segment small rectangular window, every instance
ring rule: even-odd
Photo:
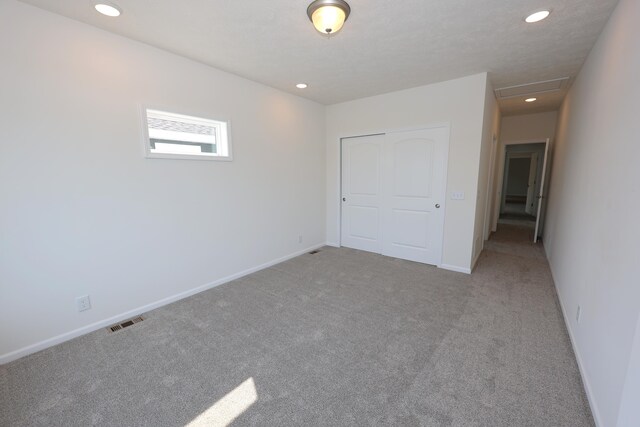
[[[195,159],[231,160],[231,150],[229,138],[229,127],[228,122],[202,118],[151,109],[145,109],[146,117],[146,127],[147,133],[145,141],[146,156],[152,158]]]

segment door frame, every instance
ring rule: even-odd
[[[500,159],[496,162],[497,172],[497,181],[496,186],[493,191],[495,195],[494,206],[494,214],[492,220],[491,232],[496,232],[499,218],[502,207],[504,180],[506,153],[506,149],[508,145],[519,145],[541,143],[546,143],[550,144],[550,138],[535,138],[537,139],[522,140],[518,140],[502,142],[500,145],[498,154]]]
[[[492,137],[492,141],[490,153],[490,162],[487,185],[487,189],[485,203],[485,212],[483,226],[483,247],[484,245],[484,241],[488,240],[492,231],[491,220],[493,188],[492,187],[495,181],[495,167],[496,155],[498,147],[498,140],[497,135],[493,134]]]
[[[537,209],[535,230],[534,235],[534,243],[537,242],[541,231],[544,224],[544,220],[543,203],[546,196],[548,190],[545,186],[546,176],[548,172],[549,164],[550,143],[550,139],[547,139],[544,152],[543,159],[543,165],[540,180],[541,184],[537,195],[536,195],[538,202],[536,208]]]
[[[537,212],[537,205],[535,202],[537,196],[536,191],[537,185],[540,179],[538,176],[539,166],[539,161],[540,161],[538,152],[533,152],[531,156],[530,165],[529,175],[527,185],[528,183],[525,211],[531,215],[534,215],[533,211],[536,210]],[[528,207],[531,211],[526,211]]]
[[[444,127],[447,131],[447,136],[446,147],[444,151],[444,161],[443,170],[444,180],[443,199],[441,203],[441,207],[443,211],[443,227],[442,240],[440,243],[441,252],[439,257],[440,261],[437,265],[439,269],[442,264],[442,256],[444,247],[446,219],[446,212],[448,189],[448,166],[450,146],[451,126],[451,122],[438,122],[425,125],[421,125],[406,127],[381,129],[369,131],[356,132],[339,137],[339,178],[338,203],[339,207],[338,212],[339,225],[338,230],[338,247],[342,247],[342,236],[343,226],[342,222],[343,214],[342,192],[343,186],[343,141],[347,139],[370,136],[385,135],[389,133],[417,131]]]

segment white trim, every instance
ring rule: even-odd
[[[441,204],[443,209],[441,226],[442,228],[442,232],[440,240],[440,254],[438,260],[440,265],[444,256],[446,222],[447,206],[447,201],[449,197],[449,181],[448,172],[449,174],[448,166],[451,143],[451,122],[446,122],[445,124],[441,124],[442,127],[446,127],[446,149],[444,154],[443,174],[443,199]]]
[[[326,246],[335,247],[335,248],[339,248],[341,247],[340,243],[334,242],[326,242]]]
[[[549,264],[555,290],[561,309],[573,350],[578,366],[581,377],[594,420],[596,427],[599,427],[604,425],[601,420],[601,417],[595,399],[586,371],[579,349],[576,344],[576,340],[574,336],[570,321],[571,317],[567,315],[567,310],[557,287],[551,263],[547,255],[547,260]]]
[[[320,248],[326,246],[326,243],[321,243],[262,264],[225,277],[206,284],[162,299],[126,312],[59,335],[22,348],[2,355],[0,355],[0,365],[2,365],[26,356],[72,339],[112,325],[126,319],[152,310],[191,296],[248,275],[280,263]]]
[[[339,140],[351,138],[355,138],[365,136],[369,136],[384,135],[389,133],[404,132],[416,131],[435,128],[447,127],[450,129],[451,125],[451,121],[446,121],[442,122],[438,122],[422,125],[417,125],[405,127],[398,128],[394,128],[378,129],[373,131],[369,130],[365,130],[360,132],[354,132],[348,135],[345,135],[338,138]]]
[[[504,141],[503,144],[504,146],[509,145],[523,145],[527,144],[544,143],[548,138],[544,137],[540,137],[542,138],[529,139],[525,140],[514,140]]]
[[[483,224],[483,249],[484,247],[484,241],[488,240],[491,234],[491,219],[493,195],[493,184],[495,180],[495,165],[498,148],[498,139],[496,134],[492,134],[492,140],[490,153],[488,177],[485,205],[485,212]]]
[[[150,153],[144,157],[150,159],[167,159],[180,160],[213,161],[225,161],[229,162],[233,160],[230,156],[222,156],[200,155],[179,154],[163,153]]]
[[[439,268],[450,271],[463,273],[467,274],[471,274],[471,270],[470,268],[462,267],[446,264],[442,264],[438,265],[438,269]]]
[[[543,160],[543,165],[540,178],[539,179],[540,185],[538,194],[536,195],[537,199],[536,222],[534,236],[534,244],[538,241],[539,236],[542,232],[541,227],[544,223],[543,218],[544,212],[542,212],[543,203],[546,196],[547,189],[545,187],[546,175],[548,172],[548,167],[550,144],[550,138],[547,138],[545,145]]]

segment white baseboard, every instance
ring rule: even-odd
[[[341,247],[339,243],[335,242],[326,242],[326,245],[331,247],[335,247],[337,248]]]
[[[451,265],[445,264],[441,264],[437,266],[439,268],[451,271],[463,273],[467,274],[471,274],[471,269],[469,268],[462,267]]]
[[[595,423],[597,427],[600,427],[604,425],[601,421],[601,417],[593,394],[589,379],[586,375],[586,372],[579,348],[577,347],[570,321],[573,317],[568,316],[566,308],[556,284],[556,282],[551,264],[547,257],[555,289],[560,305],[563,316],[577,362],[582,380]]]
[[[191,296],[253,273],[280,263],[320,248],[327,245],[323,243],[307,247],[307,248],[231,275],[206,284],[154,302],[120,314],[62,334],[16,350],[2,355],[0,355],[0,366],[23,357],[86,334],[107,327],[124,320]]]

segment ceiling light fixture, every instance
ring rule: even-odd
[[[296,86],[298,89],[304,89],[308,87],[308,85],[304,83],[300,83],[296,84]]]
[[[535,101],[538,99],[534,97],[530,98],[525,99],[525,103],[526,102],[530,103]]]
[[[107,16],[112,17],[116,17],[120,15],[121,14],[121,10],[116,6],[112,4],[108,3],[97,3],[99,4],[95,4],[95,9],[100,13]]]
[[[307,14],[316,29],[321,33],[329,36],[339,31],[342,27],[344,23],[348,18],[351,10],[347,2],[343,0],[314,0],[308,7]]]
[[[525,22],[530,23],[535,23],[541,21],[545,19],[550,15],[550,11],[548,10],[541,10],[536,12],[529,15],[525,18]]]

